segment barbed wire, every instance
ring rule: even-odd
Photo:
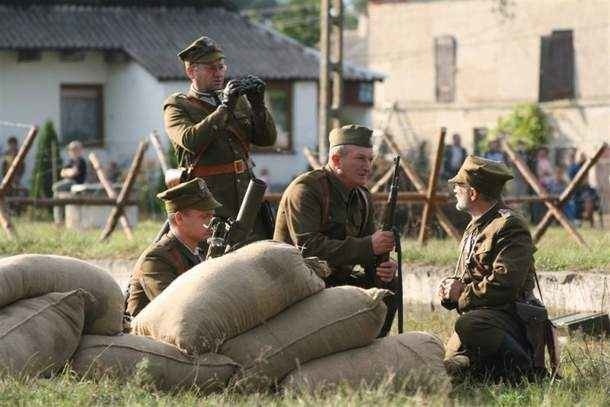
[[[16,127],[21,128],[28,128],[28,129],[34,126],[33,124],[27,124],[15,122],[5,121],[1,121],[0,119],[0,126]]]

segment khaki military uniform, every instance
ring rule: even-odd
[[[127,313],[135,317],[144,307],[164,290],[173,280],[186,271],[203,261],[202,255],[193,253],[170,231],[166,234],[156,243],[148,247],[142,254],[135,265],[130,281],[129,297],[127,301]]]
[[[370,193],[364,188],[347,189],[327,166],[301,175],[292,182],[285,191],[279,205],[274,236],[274,240],[286,242],[301,248],[304,256],[315,256],[327,261],[332,270],[331,274],[326,280],[327,286],[352,285],[368,288],[383,285],[375,278],[375,263],[376,257],[373,251],[371,235],[375,232],[374,213]],[[382,333],[389,331],[397,305],[396,300],[392,297],[387,299],[388,317]],[[353,271],[356,264],[369,271],[365,274]],[[393,291],[397,289],[398,279],[388,286],[382,286]]]
[[[496,204],[480,217],[470,222],[464,234],[461,244],[460,255],[453,278],[457,278],[465,284],[465,288],[456,304],[448,300],[442,302],[447,309],[456,309],[461,314],[455,325],[455,332],[447,345],[447,359],[460,354],[466,354],[474,366],[492,362],[500,350],[505,336],[509,335],[526,350],[531,350],[526,337],[525,327],[517,315],[515,309],[515,301],[531,296],[534,285],[534,249],[530,233],[525,221],[510,209],[504,207],[500,204]]]
[[[252,176],[252,163],[250,157],[250,148],[252,144],[260,146],[270,146],[275,143],[277,135],[274,121],[266,108],[261,112],[254,112],[245,96],[240,96],[233,113],[223,105],[215,105],[214,102],[201,100],[192,89],[187,94],[177,93],[169,97],[164,103],[164,114],[165,128],[175,149],[179,161],[182,166],[194,165],[193,175],[204,179],[215,197],[224,205],[216,211],[220,217],[235,217]],[[262,233],[262,221],[259,220],[255,228],[256,233]]]

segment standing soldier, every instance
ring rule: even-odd
[[[526,222],[502,203],[501,192],[506,182],[513,177],[507,167],[499,162],[469,155],[456,175],[448,181],[454,186],[458,210],[468,212],[472,217],[462,240],[460,254],[454,275],[443,280],[439,289],[439,296],[444,307],[448,309],[456,309],[460,315],[455,324],[455,332],[448,342],[445,363],[449,372],[460,375],[471,369],[472,373],[499,378],[516,379],[533,371],[533,349],[527,338],[526,326],[517,313],[516,302],[533,302],[534,275],[533,242]]]
[[[200,37],[177,55],[184,62],[186,73],[191,81],[189,92],[172,94],[163,104],[165,127],[175,149],[180,166],[191,169],[191,176],[203,178],[214,195],[223,205],[216,215],[226,218],[236,216],[250,180],[254,178],[250,156],[250,145],[270,146],[275,143],[277,135],[275,125],[264,101],[265,83],[254,75],[240,80],[232,79],[223,87],[227,67],[222,50],[214,41],[207,37]],[[259,215],[253,231],[257,238],[268,238],[273,233],[268,220]]]
[[[126,313],[134,317],[151,301],[157,296],[176,278],[181,274],[203,261],[203,255],[200,251],[199,243],[211,235],[211,231],[208,226],[214,214],[215,210],[221,206],[215,199],[202,179],[196,178],[190,181],[175,186],[157,195],[158,198],[164,201],[169,220],[170,230],[157,242],[148,247],[141,255],[136,264],[132,273],[129,284],[129,295],[126,302]]]
[[[352,285],[368,288],[375,286],[387,288],[397,293],[399,281],[396,277],[396,263],[391,260],[375,266],[376,256],[390,252],[394,246],[393,232],[375,231],[373,206],[370,194],[365,187],[371,173],[372,153],[371,130],[363,126],[350,125],[330,131],[330,151],[328,164],[321,169],[310,171],[296,178],[285,190],[279,206],[274,239],[298,246],[305,256],[315,256],[327,261],[331,267],[332,273],[325,281],[328,286]],[[387,318],[379,336],[384,336],[389,332],[398,303],[394,296],[386,299],[388,309]],[[358,265],[367,271],[364,275],[353,268]]]

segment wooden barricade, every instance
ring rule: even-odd
[[[132,187],[139,172],[142,161],[148,145],[148,141],[141,141],[135,155],[123,186],[116,200],[115,206],[110,214],[105,227],[100,237],[100,241],[104,241],[107,240],[114,230],[119,219],[124,213],[124,208],[127,204],[127,200],[130,194]]]
[[[8,238],[10,239],[14,238],[16,233],[10,219],[10,215],[6,209],[4,197],[10,188],[14,177],[16,174],[19,167],[23,162],[29,151],[38,133],[38,128],[35,126],[31,126],[26,137],[10,167],[0,183],[0,223]]]

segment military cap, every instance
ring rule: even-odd
[[[195,178],[193,180],[179,184],[156,195],[158,198],[164,201],[167,213],[174,213],[181,210],[188,209],[195,209],[205,211],[212,210],[221,206],[220,202],[216,201],[204,180],[200,178]]]
[[[176,55],[183,61],[188,61],[194,63],[208,63],[224,57],[222,50],[217,43],[210,38],[205,36],[202,36],[189,45],[183,50]]]
[[[464,162],[456,175],[447,182],[457,184],[466,184],[476,189],[493,197],[498,197],[503,189],[504,184],[509,180],[514,178],[509,168],[501,162],[487,159],[473,155],[469,155]]]
[[[329,135],[329,143],[331,148],[340,145],[354,145],[364,147],[372,148],[371,138],[373,133],[371,129],[363,126],[353,124],[351,125],[347,125],[340,128],[336,128],[331,131]]]

